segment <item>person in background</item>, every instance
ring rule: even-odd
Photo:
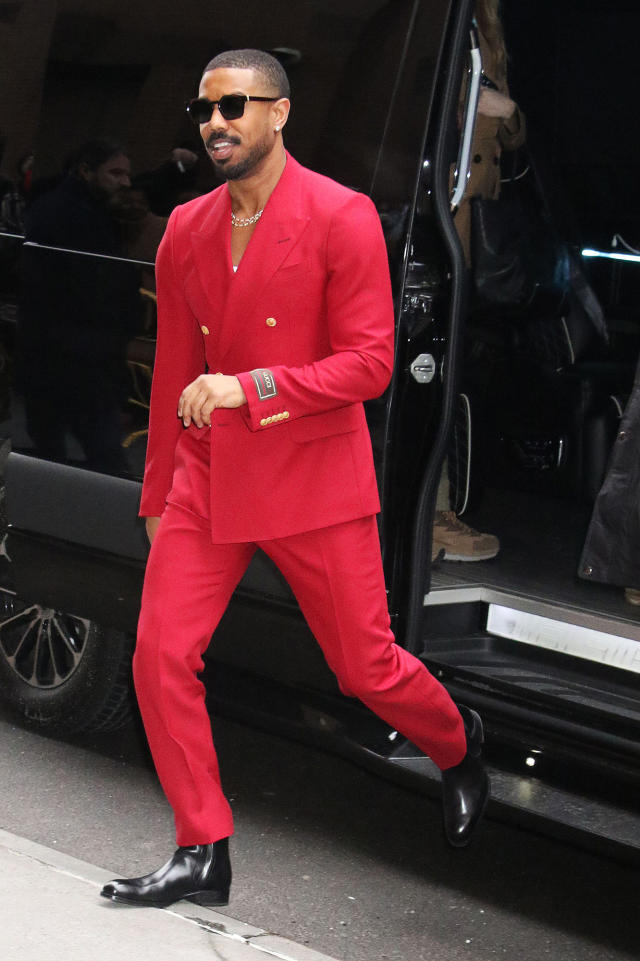
[[[24,233],[25,212],[31,187],[34,157],[31,153],[19,159],[17,166],[17,179],[3,194],[0,203],[0,231],[9,233],[20,234]]]
[[[127,386],[126,346],[137,332],[141,315],[138,269],[126,262],[121,228],[114,215],[114,200],[120,192],[130,187],[130,164],[125,151],[120,145],[104,139],[87,142],[74,151],[66,166],[66,175],[51,189],[41,193],[27,210],[22,285],[18,316],[18,386],[24,397],[28,432],[40,457],[62,462],[67,460],[67,433],[80,443],[88,468],[118,474],[127,473],[128,465],[121,443],[123,431],[122,412]]]
[[[475,16],[478,28],[483,76],[471,154],[470,176],[465,194],[454,216],[454,221],[463,249],[467,266],[471,268],[470,236],[471,232],[471,198],[475,196],[494,199],[499,196],[501,174],[500,161],[502,150],[515,150],[524,143],[526,132],[525,118],[518,106],[510,96],[507,81],[507,58],[498,0],[478,0],[475,6]],[[445,460],[437,495],[433,531],[432,554],[433,559],[443,552],[443,560],[476,561],[491,559],[498,554],[500,547],[498,537],[477,531],[463,522],[451,508],[448,464]]]
[[[21,244],[15,240],[24,234],[25,213],[30,194],[33,162],[33,154],[28,154],[20,159],[16,166],[16,177],[15,182],[0,176],[0,297],[6,303],[14,304],[17,299],[20,281]],[[4,403],[1,409],[6,410]],[[3,238],[3,234],[10,236]]]
[[[155,291],[155,275],[154,264],[158,249],[168,222],[168,217],[154,214],[151,210],[146,192],[133,184],[131,188],[121,191],[114,200],[113,207],[114,215],[121,227],[126,254],[134,260],[147,262],[141,269],[141,279],[142,287],[149,291]]]
[[[145,193],[150,211],[153,215],[167,218],[176,206],[198,195],[198,170],[199,156],[190,143],[173,147],[167,160],[158,167],[146,172],[138,174],[133,178],[133,187]]]
[[[604,480],[595,502],[579,566],[579,575],[587,580],[624,587],[626,602],[640,607],[640,463],[639,449],[640,421],[640,359],[637,365],[633,389],[627,402],[612,451]]]

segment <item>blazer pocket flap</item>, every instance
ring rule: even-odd
[[[298,443],[303,443],[322,438],[346,433],[358,430],[362,427],[364,420],[364,414],[362,405],[350,405],[350,406],[318,414],[301,417],[290,422],[288,426],[293,440]]]

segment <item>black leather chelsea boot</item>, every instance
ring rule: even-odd
[[[231,868],[228,849],[228,837],[214,843],[180,847],[169,861],[155,872],[139,878],[113,880],[103,887],[100,895],[113,901],[144,906],[165,907],[183,898],[205,906],[220,906],[228,904],[231,875]]]
[[[474,711],[462,706],[458,708],[463,718],[467,742],[467,753],[459,764],[442,772],[443,812],[445,838],[453,847],[460,848],[468,844],[474,829],[482,817],[490,796],[490,782],[482,760],[482,745],[484,738],[481,717]]]

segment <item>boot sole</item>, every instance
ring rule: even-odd
[[[113,902],[137,906],[146,907],[165,908],[181,900],[187,900],[198,905],[210,907],[217,906],[226,906],[229,902],[229,892],[215,891],[200,891],[167,900],[157,900],[128,898],[115,894],[105,894],[101,891],[101,896]]]
[[[226,906],[229,902],[229,892],[203,891],[185,897],[185,899],[201,906]]]

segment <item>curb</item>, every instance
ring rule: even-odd
[[[263,930],[210,909],[183,900],[168,908],[159,909],[163,914],[197,927],[213,938],[235,943],[255,950],[257,961],[260,955],[264,958],[273,958],[279,961],[333,961],[337,960],[271,932]],[[113,877],[113,873],[58,851],[20,837],[0,829],[0,847],[11,854],[28,859],[52,870],[97,888],[101,887]],[[123,906],[125,911],[140,910],[134,907]],[[122,906],[113,905],[112,910],[122,910]]]

